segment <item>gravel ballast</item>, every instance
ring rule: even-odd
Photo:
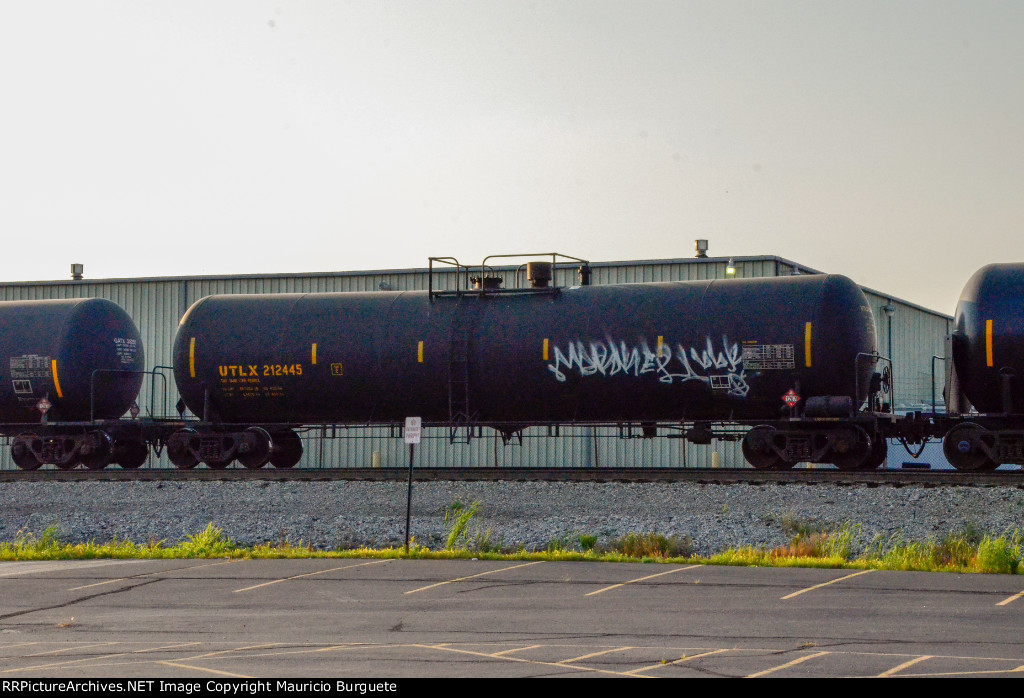
[[[432,548],[443,547],[446,536],[444,513],[453,502],[479,502],[478,514],[469,522],[470,538],[489,531],[491,543],[500,542],[503,548],[545,549],[552,540],[593,534],[604,544],[631,532],[691,537],[694,553],[709,554],[737,546],[776,547],[791,541],[794,525],[813,525],[827,530],[858,523],[862,544],[878,536],[922,542],[969,528],[994,535],[1023,527],[1024,489],[1013,487],[946,487],[803,484],[602,483],[528,482],[430,482],[414,484],[411,531],[417,542]],[[222,481],[218,482],[20,482],[0,484],[3,502],[0,518],[0,541],[14,541],[21,531],[38,534],[55,524],[63,542],[129,540],[140,543],[159,539],[171,545],[214,524],[238,544],[250,545],[271,542],[310,543],[318,549],[398,546],[405,540],[406,483],[353,481],[333,482]]]

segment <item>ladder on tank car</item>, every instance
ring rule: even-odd
[[[469,352],[469,328],[467,320],[460,311],[461,299],[455,307],[449,341],[448,364],[449,369],[448,382],[449,404],[449,443],[469,443],[472,435],[472,417],[470,409]]]

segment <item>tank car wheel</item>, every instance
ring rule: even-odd
[[[199,459],[195,456],[193,450],[198,450],[198,445],[190,445],[190,441],[196,436],[196,430],[189,428],[185,428],[174,433],[167,441],[166,450],[168,458],[174,467],[178,469],[193,469],[198,465]]]
[[[856,426],[851,429],[844,430],[834,437],[843,450],[839,451],[833,449],[829,456],[832,462],[840,471],[851,472],[870,470],[877,468],[877,454],[870,439],[864,430]]]
[[[943,451],[946,458],[955,469],[966,472],[984,472],[996,469],[999,464],[990,459],[981,447],[982,438],[989,432],[977,424],[967,422],[956,426],[947,433],[943,441]]]
[[[293,468],[301,459],[304,450],[301,439],[292,429],[272,434],[273,447],[270,458],[271,464],[276,468]]]
[[[791,468],[791,464],[781,458],[772,447],[772,441],[776,430],[772,427],[767,425],[759,425],[751,429],[744,437],[741,445],[743,456],[752,467],[758,470],[768,471],[783,470]]]
[[[832,454],[833,463],[840,470],[846,472],[866,472],[876,470],[885,462],[887,454],[887,442],[883,439],[873,439],[870,448],[866,451],[858,450],[844,455]]]
[[[92,444],[87,442],[82,444],[79,449],[82,463],[90,470],[101,470],[107,466],[112,460],[112,439],[105,431],[96,431],[89,435]]]
[[[242,466],[248,469],[258,469],[263,467],[269,460],[275,442],[267,431],[259,427],[250,427],[245,430],[242,441],[239,445],[237,459]]]
[[[12,459],[16,466],[24,470],[36,470],[41,466],[41,462],[36,456],[32,450],[30,444],[35,437],[31,434],[17,436],[11,446],[11,453]]]
[[[146,461],[149,453],[146,443],[142,441],[128,438],[130,439],[119,439],[115,440],[113,448],[113,456],[112,460],[119,464],[122,469],[136,469],[143,465]]]
[[[69,438],[60,438],[61,446],[60,451],[54,450],[55,456],[55,460],[54,464],[58,469],[66,471],[76,468],[80,463],[79,457],[76,451],[74,439]]]
[[[871,454],[869,459],[865,464],[865,470],[874,470],[879,468],[886,462],[888,446],[887,441],[883,438],[876,438],[872,440]]]

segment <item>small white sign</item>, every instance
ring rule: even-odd
[[[404,442],[407,444],[419,444],[421,437],[421,417],[407,417],[405,421]]]

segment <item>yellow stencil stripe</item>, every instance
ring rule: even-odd
[[[994,363],[993,358],[993,320],[986,320],[985,327],[986,355],[986,362],[988,367],[993,367]]]
[[[419,340],[418,345],[418,363],[423,363],[424,359],[424,342]]]
[[[59,382],[57,368],[57,362],[55,358],[51,362],[52,374],[57,396],[59,398],[63,397]]]
[[[656,356],[660,357],[662,356],[663,342],[663,336],[657,336],[657,343]]]
[[[805,367],[812,367],[811,345],[812,331],[812,323],[808,322],[805,325]]]
[[[311,357],[311,363],[316,366],[317,360],[317,344],[312,342]]]
[[[196,340],[193,336],[190,341],[189,352],[189,362],[190,378],[196,378],[195,367],[195,344]]]
[[[545,338],[543,341],[543,349],[542,356],[545,361],[549,360],[549,339]]]

